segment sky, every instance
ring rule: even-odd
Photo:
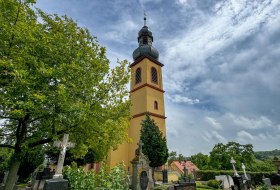
[[[107,48],[107,56],[110,60],[112,68],[116,65],[117,59],[133,62],[132,53],[138,46],[137,39],[138,32],[143,26],[143,15],[145,10],[147,17],[147,25],[153,33],[154,39],[153,45],[159,52],[159,61],[164,64],[163,71],[163,82],[164,88],[167,136],[168,149],[187,156],[199,153],[208,154],[217,143],[226,143],[232,140],[241,144],[253,144],[254,151],[280,149],[280,36],[280,0],[274,0],[37,0],[37,7],[50,14],[66,15],[73,18],[79,26],[88,28],[93,36],[97,36],[99,43]]]

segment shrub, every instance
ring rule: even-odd
[[[90,190],[97,189],[101,190],[106,189],[113,189],[117,190],[128,189],[129,186],[128,181],[128,176],[127,172],[123,169],[123,165],[119,165],[115,167],[109,172],[108,167],[104,166],[98,174],[92,171],[86,172],[82,168],[72,167],[67,168],[66,172],[65,173],[66,177],[69,181],[70,187],[71,190]]]
[[[220,185],[220,182],[218,180],[212,179],[213,180],[209,180],[207,183],[208,186],[213,188],[218,189]]]

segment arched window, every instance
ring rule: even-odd
[[[156,101],[154,101],[154,109],[158,110],[158,102]]]
[[[137,68],[136,70],[135,79],[135,84],[137,84],[141,82],[141,68]]]
[[[151,78],[152,82],[157,83],[158,83],[157,71],[156,68],[152,67],[151,72]]]

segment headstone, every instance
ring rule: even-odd
[[[55,141],[53,145],[60,148],[60,152],[56,170],[55,174],[53,177],[53,179],[46,180],[45,182],[42,190],[67,190],[68,188],[68,180],[63,179],[62,171],[66,153],[67,148],[74,147],[75,145],[74,143],[67,141],[69,140],[69,136],[68,134],[64,134],[63,139],[62,141]],[[41,182],[38,189],[41,190],[40,188]]]
[[[70,148],[75,146],[75,144],[71,142],[68,142],[69,138],[69,136],[68,134],[64,134],[63,139],[62,141],[55,141],[54,144],[55,147],[59,147],[61,149],[60,152],[58,161],[55,176],[54,174],[54,178],[63,178],[62,172],[65,156],[67,148]]]
[[[55,178],[57,179],[52,179],[46,180],[45,185],[43,190],[68,190],[68,181],[64,179],[60,178]]]
[[[178,184],[174,185],[174,189],[177,190],[195,190],[196,188],[196,184],[194,179],[190,179],[187,177],[188,173],[188,168],[187,170],[185,163],[186,165],[186,161],[185,159],[183,163],[181,163],[184,167],[183,172],[184,170],[184,175],[182,180],[178,181]]]
[[[162,171],[163,181],[161,182],[165,183],[168,183],[168,169],[167,171],[166,169]]]
[[[242,177],[238,175],[239,176],[233,176],[232,179],[233,177],[234,187],[233,185],[232,189],[237,190],[244,190],[244,185]]]
[[[272,183],[271,185],[271,180],[268,178],[264,178],[263,181],[266,186],[270,189],[271,189]]]
[[[221,183],[220,187],[225,190],[227,189],[231,189],[231,187],[235,185],[234,184],[232,177],[228,175],[221,175],[219,176],[215,176],[215,179],[219,181],[221,181]]]
[[[132,175],[132,186],[131,184],[132,190],[147,190],[153,189],[153,183],[154,185],[152,178],[152,171],[149,165],[150,162],[147,156],[144,155],[142,151],[143,144],[141,140],[140,140],[138,144],[139,148],[139,151],[137,151],[136,157],[131,161],[133,170]]]

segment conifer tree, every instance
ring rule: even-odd
[[[153,119],[151,119],[149,115],[146,115],[146,119],[142,121],[141,126],[142,126],[141,131],[141,136],[140,138],[144,144],[143,149],[143,153],[148,157],[150,161],[150,165],[153,169],[153,175],[154,173],[154,168],[157,167],[164,165],[167,161],[168,155],[168,150],[167,146],[166,139],[161,132]]]

